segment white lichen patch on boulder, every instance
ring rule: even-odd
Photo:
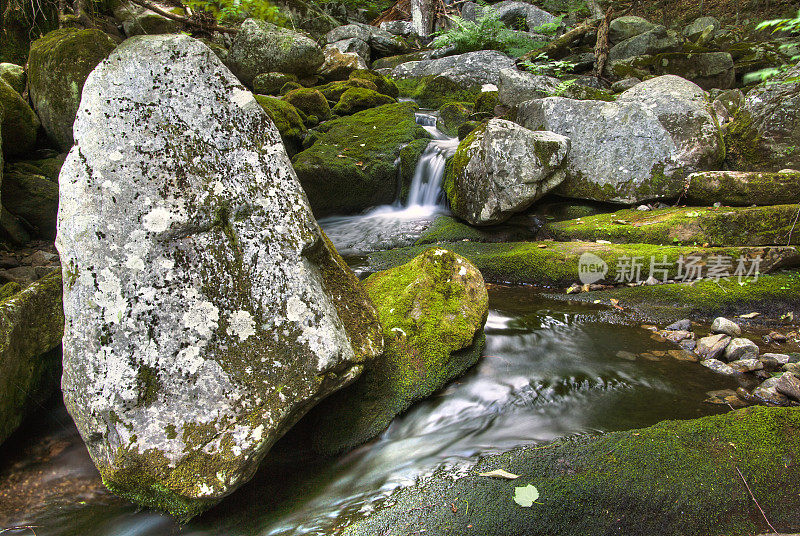
[[[256,101],[206,46],[187,36],[140,36],[126,41],[88,77],[75,126],[75,143],[61,171],[57,245],[63,264],[65,317],[63,390],[65,401],[108,488],[137,502],[188,518],[214,503],[249,479],[272,444],[317,401],[356,378],[366,361],[382,353],[383,342],[374,308],[359,282],[342,261],[316,223],[275,128]]]

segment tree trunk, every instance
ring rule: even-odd
[[[595,55],[595,77],[602,78],[608,58],[609,50],[610,46],[608,33],[611,20],[613,16],[613,8],[609,7],[597,30],[597,37],[594,51]]]
[[[411,0],[411,14],[412,26],[414,30],[420,37],[427,38],[432,34],[436,17],[435,0]]]
[[[524,61],[529,60],[538,56],[543,53],[550,59],[559,59],[574,41],[595,30],[600,23],[600,19],[596,19],[587,21],[547,44],[545,47],[533,51],[526,54],[517,60],[518,64]]]

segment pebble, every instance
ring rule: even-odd
[[[710,330],[712,334],[725,334],[734,337],[739,337],[741,334],[741,327],[733,321],[723,317],[718,317],[713,320]]]

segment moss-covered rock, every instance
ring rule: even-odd
[[[331,108],[323,94],[318,90],[311,88],[303,88],[301,89],[295,89],[287,93],[283,98],[287,102],[302,112],[307,116],[313,115],[324,121],[331,117]]]
[[[424,52],[412,52],[412,53],[390,56],[378,59],[372,62],[372,69],[392,69],[404,63],[412,61],[418,61],[424,58]]]
[[[750,246],[800,244],[800,233],[791,233],[800,205],[795,204],[763,207],[708,207],[702,208],[690,207],[659,209],[648,211],[624,210],[553,223],[548,228],[556,240],[606,240],[618,243],[633,243],[732,246]]]
[[[10,63],[0,63],[0,78],[6,82],[18,93],[23,94],[26,83],[26,75],[22,66]]]
[[[313,145],[293,158],[293,165],[317,217],[333,214],[358,212],[368,207],[393,202],[397,191],[397,173],[395,161],[404,146],[415,140],[429,138],[428,133],[415,122],[415,111],[419,108],[413,103],[397,103],[384,105],[323,123],[320,127],[320,132]]]
[[[427,397],[463,373],[479,359],[483,346],[482,328],[488,312],[488,296],[481,273],[464,258],[444,249],[432,248],[404,265],[370,276],[364,284],[378,311],[386,344],[384,355],[366,366],[363,375],[351,386],[330,397],[311,412],[306,423],[314,433],[314,447],[321,453],[334,454],[367,441],[385,429],[394,417],[409,408],[413,402]]]
[[[15,216],[23,220],[33,227],[37,236],[51,240],[56,237],[56,218],[58,206],[58,184],[46,177],[40,175],[16,171],[4,174],[2,188],[2,206]]]
[[[54,273],[34,283],[22,291],[0,300],[0,444],[4,441],[20,423],[25,414],[55,391],[60,371],[60,353],[57,349],[61,342],[64,324],[61,293],[61,273]],[[2,294],[7,294],[5,286]]]
[[[344,92],[352,88],[363,88],[377,91],[377,87],[373,82],[362,79],[351,79],[344,81],[336,81],[314,88],[321,92],[329,102],[335,105],[339,100]]]
[[[58,182],[58,177],[62,166],[66,157],[66,152],[32,160],[17,161],[7,165],[6,171],[10,173],[15,172],[31,173],[44,176],[56,183]]]
[[[466,241],[475,242],[513,242],[531,240],[535,238],[540,228],[539,222],[526,217],[513,217],[503,224],[495,226],[476,228],[450,216],[441,215],[435,219],[431,225],[417,240],[414,245],[421,245],[437,243],[446,243]]]
[[[459,140],[464,140],[468,136],[476,129],[480,127],[481,123],[473,120],[469,120],[459,126],[457,133]]]
[[[253,81],[253,92],[262,95],[275,95],[279,94],[281,90],[287,82],[298,82],[297,75],[277,72],[262,73],[256,76]]]
[[[698,53],[688,52],[672,52],[660,54],[633,57],[629,59],[612,62],[608,69],[619,78],[632,77],[643,78],[649,76],[671,74],[680,76],[694,82],[707,91],[713,88],[729,89],[736,84],[734,63],[730,53],[726,52],[702,52]]]
[[[624,308],[622,312],[614,308],[612,312],[625,316],[629,322],[632,318],[640,321],[665,325],[683,318],[710,320],[719,316],[733,316],[758,312],[762,318],[776,323],[780,316],[791,310],[800,315],[800,271],[779,271],[771,274],[761,274],[756,281],[743,280],[741,284],[737,277],[715,281],[710,279],[693,282],[650,286],[628,287],[569,295],[548,295],[553,298],[569,299],[591,303],[598,302],[610,305],[613,299]]]
[[[0,78],[0,108],[4,109],[2,124],[2,129],[5,134],[2,145],[2,151],[7,156],[15,156],[23,154],[31,150],[35,144],[37,132],[40,125],[39,120],[28,104],[15,89],[4,80]]]
[[[375,71],[371,70],[360,69],[352,72],[349,76],[349,80],[365,80],[371,82],[376,85],[376,91],[385,95],[395,98],[399,97],[399,89],[396,83],[391,79]]]
[[[792,533],[800,522],[800,498],[795,491],[800,472],[800,434],[800,410],[793,408],[749,408],[690,421],[666,421],[644,429],[562,439],[545,445],[537,444],[484,458],[468,470],[439,470],[435,475],[393,495],[380,510],[342,532],[352,536],[377,534],[404,535],[422,529],[431,536],[458,534],[490,534],[506,536],[579,536],[604,534],[684,536],[737,535],[763,533],[762,518],[751,497],[751,491],[777,530]],[[514,503],[515,487],[534,485],[541,495],[537,503],[526,509]],[[515,480],[482,477],[478,474],[501,469],[521,476]]]
[[[734,269],[739,256],[749,260],[761,257],[760,272],[766,273],[788,265],[797,265],[800,259],[797,249],[793,247],[710,247],[666,246],[647,244],[603,244],[592,242],[562,242],[541,241],[535,242],[492,243],[462,242],[440,245],[466,258],[480,269],[486,281],[499,283],[530,284],[538,286],[564,288],[579,281],[581,270],[581,256],[589,252],[607,264],[608,268],[605,278],[598,282],[613,283],[618,277],[630,274],[626,269],[634,258],[642,265],[640,277],[643,282],[648,277],[651,258],[659,263],[664,262],[668,267],[666,274],[668,278],[674,278],[686,271],[678,261],[682,258],[697,257],[697,264],[706,267],[711,259],[720,257],[732,259]],[[407,262],[430,246],[412,246],[404,248],[368,254],[368,263],[371,270],[384,270]],[[657,273],[656,277],[662,278],[663,273]]]
[[[281,88],[279,92],[280,95],[284,96],[293,90],[300,89],[304,88],[304,86],[298,82],[294,81],[287,81]]]
[[[350,88],[343,93],[337,103],[333,108],[333,112],[339,115],[350,115],[357,112],[383,105],[397,102],[395,98],[389,96],[370,89],[362,88]]]
[[[450,102],[474,102],[481,93],[481,86],[477,85],[466,88],[447,77],[431,75],[419,78],[407,78],[396,81],[401,96],[411,98],[426,108],[438,108]]]
[[[478,97],[475,102],[475,112],[482,113],[486,113],[494,115],[494,109],[499,103],[499,91],[483,91]]]
[[[800,191],[800,172],[786,172],[782,173],[768,172],[753,172],[712,171],[692,174],[687,180],[688,184],[686,195],[689,202],[701,205],[705,204],[709,205],[718,202],[724,205],[745,206],[756,205],[773,205],[793,203],[798,201],[798,191]]]
[[[456,102],[447,104],[439,108],[439,118],[437,121],[437,128],[449,136],[456,136],[460,128],[468,119],[474,110],[472,103],[467,102],[463,103]]]
[[[51,32],[32,43],[28,60],[28,81],[31,100],[45,130],[50,138],[65,151],[72,147],[73,141],[72,127],[80,101],[83,85],[90,72],[116,47],[115,43],[110,37],[99,30],[81,30],[73,28],[65,28]]]
[[[302,143],[307,133],[307,129],[296,109],[290,103],[280,99],[261,95],[254,95],[257,101],[270,117],[280,133],[284,145],[290,157],[301,150]]]

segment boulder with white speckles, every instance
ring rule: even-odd
[[[119,495],[186,520],[212,505],[248,480],[275,441],[320,399],[356,379],[366,362],[382,353],[383,341],[377,314],[366,292],[318,227],[275,128],[253,97],[204,44],[182,35],[136,37],[126,41],[87,78],[75,126],[75,145],[61,170],[57,245],[63,262],[65,315],[63,395],[67,406],[107,487]]]

